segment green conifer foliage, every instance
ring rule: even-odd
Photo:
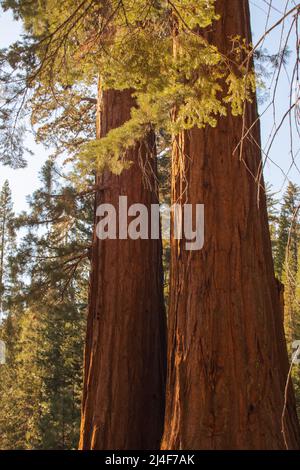
[[[150,2],[143,0],[112,0],[103,3],[93,0],[86,2],[71,0],[62,3],[46,0],[42,2],[22,1],[15,2],[3,0],[2,7],[13,9],[16,17],[22,19],[27,32],[26,38],[2,54],[2,60],[8,62],[10,68],[22,70],[26,93],[26,106],[31,115],[33,125],[37,124],[39,140],[64,142],[66,147],[72,146],[73,154],[82,175],[90,175],[92,170],[108,168],[115,173],[120,173],[124,167],[122,159],[124,152],[147,133],[153,126],[172,132],[208,125],[216,126],[218,117],[226,114],[229,108],[234,115],[242,114],[244,100],[251,100],[255,85],[254,75],[244,58],[251,46],[238,37],[232,39],[232,49],[230,57],[226,57],[205,39],[205,29],[218,19],[214,11],[214,0],[183,1],[157,0]],[[100,77],[103,89],[112,88],[120,90],[127,88],[135,90],[137,106],[132,109],[131,119],[119,128],[113,130],[99,142],[92,134],[90,116],[95,110],[96,84]],[[13,86],[14,94],[6,91],[8,114],[10,108],[12,96],[21,98],[24,94],[22,87],[17,92]],[[177,53],[173,55],[173,37],[175,33],[178,47]],[[171,113],[176,106],[176,117]],[[7,84],[8,78],[4,75],[3,81]],[[67,128],[65,139],[61,134]],[[70,143],[75,140],[79,145],[75,146]]]
[[[296,350],[293,347],[300,338],[300,261],[299,257],[300,249],[300,220],[299,215],[300,193],[300,189],[297,185],[290,182],[285,192],[279,218],[276,221],[276,214],[273,214],[275,217],[274,221],[277,227],[275,245],[275,272],[278,278],[284,285],[284,324],[289,353],[291,359]],[[300,388],[299,384],[300,376],[300,370],[299,365],[295,363],[292,370],[292,376],[296,397],[298,414],[300,417]]]
[[[289,249],[289,256],[293,258],[293,263],[297,257],[296,250],[298,238],[298,221],[296,212],[299,202],[299,187],[290,182],[284,195],[283,202],[278,222],[278,237],[275,259],[275,273],[281,281],[283,275],[286,256],[286,249],[290,240]]]
[[[2,314],[5,308],[5,303],[8,299],[10,290],[11,290],[10,276],[12,268],[12,257],[14,254],[15,247],[14,216],[11,191],[7,179],[3,185],[0,195],[0,315]]]
[[[16,256],[16,263],[22,275],[22,283],[14,294],[6,317],[0,327],[0,333],[7,346],[7,362],[0,370],[1,381],[0,386],[0,449],[75,449],[78,443],[82,382],[82,369],[89,262],[88,257],[92,208],[91,195],[78,196],[70,184],[61,185],[54,166],[50,160],[41,171],[42,187],[34,193],[30,200],[30,210],[17,218],[15,224],[25,231]]]
[[[298,262],[296,278],[296,283],[294,305],[294,309],[295,315],[293,323],[294,327],[294,341],[296,341],[293,345],[293,354],[296,354],[296,358],[297,360],[293,368],[292,376],[295,390],[297,409],[299,420],[300,418],[300,365],[299,361],[300,357],[300,242],[298,245]]]

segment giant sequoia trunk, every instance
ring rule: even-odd
[[[161,240],[110,240],[100,241],[94,232],[92,253],[92,265],[85,359],[85,370],[80,445],[80,449],[152,449],[159,448],[163,424],[165,376],[165,325],[161,255]],[[145,142],[138,144],[135,149],[127,154],[127,159],[133,162],[131,167],[118,176],[107,172],[97,177],[98,192],[96,198],[96,207],[102,203],[112,203],[117,210],[120,196],[128,196],[128,204],[141,203],[148,207],[157,201],[155,174],[155,160],[152,155],[155,148],[153,135],[149,135]],[[129,119],[131,108],[134,104],[130,91],[100,91],[99,95],[98,128],[98,137],[105,136],[110,129],[117,127]]]
[[[285,385],[288,373],[288,360],[284,335],[282,315],[273,267],[264,190],[260,189],[259,206],[257,195],[258,188],[253,176],[257,174],[262,159],[258,145],[260,138],[259,124],[252,130],[253,139],[244,142],[242,161],[233,152],[242,135],[242,119],[229,115],[225,118],[220,118],[217,128],[195,129],[178,136],[173,152],[172,198],[178,203],[205,203],[205,242],[202,251],[185,251],[185,241],[171,240],[171,281],[166,416],[163,449],[282,449],[286,447],[293,449],[299,447],[299,433],[292,388],[288,389],[283,431],[281,420],[284,407]],[[210,40],[224,52],[230,49],[230,37],[238,35],[251,40],[248,0],[217,0],[216,9],[222,16],[210,33]],[[246,125],[253,123],[257,116],[256,104],[247,105]]]

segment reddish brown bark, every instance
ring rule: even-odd
[[[170,296],[167,394],[165,428],[162,448],[167,449],[280,449],[285,448],[280,417],[284,406],[284,391],[288,370],[288,361],[280,306],[274,273],[264,191],[260,191],[260,205],[257,204],[257,186],[251,173],[256,176],[261,160],[259,148],[253,141],[245,141],[242,162],[233,151],[242,135],[242,119],[230,115],[219,120],[218,128],[194,129],[179,136],[173,150],[172,201],[205,204],[205,247],[199,252],[185,251],[184,242],[171,241],[171,291]],[[209,39],[225,53],[231,46],[229,37],[239,35],[251,40],[248,0],[217,0],[216,11],[222,15],[221,20],[215,23]],[[299,448],[299,429],[292,391],[290,387],[284,423],[284,432],[290,449]],[[253,123],[257,116],[256,104],[247,105],[246,125]],[[258,144],[261,137],[258,124],[252,133]]]
[[[110,240],[100,241],[94,233],[92,256],[92,269],[90,283],[90,296],[85,357],[85,371],[81,429],[80,449],[154,449],[159,448],[163,425],[165,372],[165,319],[163,297],[163,285],[160,240]],[[96,207],[101,203],[112,203],[117,209],[120,195],[128,195],[128,204],[141,203],[149,207],[151,203],[157,203],[157,195],[155,189],[155,159],[150,157],[149,146],[154,150],[154,135],[150,135],[146,142],[138,144],[134,150],[128,152],[127,157],[134,164],[119,176],[106,172],[96,178],[99,189],[96,199]],[[122,124],[130,118],[130,110],[134,103],[130,91],[100,91],[100,104],[98,128],[98,136],[105,136],[109,130]],[[145,170],[148,174],[148,182],[144,180]]]

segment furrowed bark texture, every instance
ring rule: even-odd
[[[162,449],[285,449],[284,435],[289,449],[299,448],[299,432],[292,387],[288,391],[287,407],[284,419],[284,433],[282,433],[281,417],[284,406],[284,391],[289,367],[284,334],[282,313],[274,273],[264,191],[260,190],[258,207],[258,188],[252,175],[256,175],[261,164],[259,124],[252,131],[253,138],[244,142],[243,161],[233,151],[242,136],[242,119],[229,115],[220,119],[217,128],[195,129],[178,135],[173,150],[172,198],[175,203],[205,203],[205,242],[202,251],[185,251],[185,241],[171,240],[171,285],[169,319],[168,371],[165,426]],[[209,40],[224,52],[231,48],[230,37],[240,35],[251,41],[248,0],[217,0],[216,9],[223,17],[213,25]],[[256,103],[247,105],[246,125],[253,123],[257,117]]]
[[[161,240],[111,240],[99,241],[95,232],[93,237],[92,264],[85,358],[85,370],[81,428],[80,449],[121,449],[159,449],[163,426],[165,382],[165,317],[163,295],[163,281],[161,257]],[[98,190],[95,207],[108,202],[118,209],[119,196],[128,196],[128,206],[134,203],[141,203],[149,207],[153,203],[157,203],[155,158],[150,156],[149,147],[153,152],[156,146],[152,134],[146,141],[137,145],[135,149],[127,153],[127,158],[134,163],[119,176],[107,172],[97,177]],[[130,118],[130,110],[134,104],[130,91],[103,91],[99,90],[98,137],[105,136],[109,130],[121,125]],[[145,182],[145,173],[149,174]]]

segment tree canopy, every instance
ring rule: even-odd
[[[60,153],[68,150],[83,175],[89,175],[93,170],[107,168],[117,173],[122,172],[124,152],[153,127],[170,133],[207,125],[216,126],[218,117],[227,113],[229,104],[233,115],[242,114],[244,100],[251,100],[255,85],[254,74],[246,58],[251,46],[238,36],[232,39],[232,49],[230,55],[224,55],[207,40],[208,28],[219,19],[215,13],[213,0],[183,1],[156,0],[151,2],[130,0],[102,2],[95,1],[87,2],[73,1],[58,3],[51,0],[37,2],[28,1],[2,1],[3,7],[13,9],[15,16],[22,19],[26,32],[22,40],[14,44],[6,51],[2,51],[1,60],[7,64],[2,75],[5,117],[12,116],[19,112],[29,113],[39,141],[54,145]],[[137,105],[131,110],[131,119],[119,128],[113,130],[99,142],[95,139],[92,117],[95,113],[95,105],[99,80],[103,89],[133,89]],[[11,75],[11,68],[18,71]]]

